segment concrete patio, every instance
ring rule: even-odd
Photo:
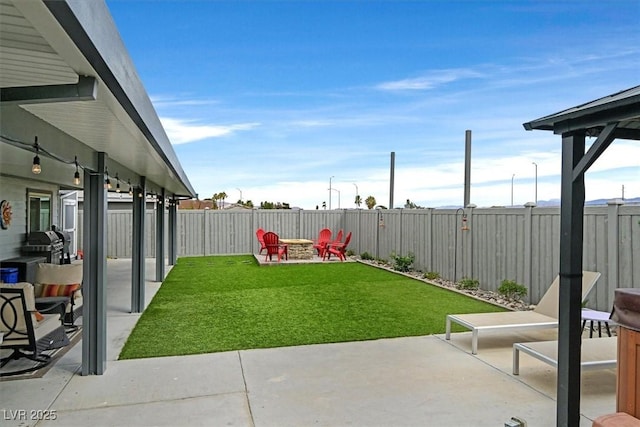
[[[117,361],[117,356],[140,315],[130,313],[130,259],[109,259],[108,264],[108,364],[104,376],[79,376],[81,360],[81,342],[68,352],[40,379],[2,381],[0,388],[0,415],[3,426],[177,426],[428,426],[501,426],[513,416],[524,419],[529,427],[555,425],[556,406],[555,369],[526,355],[521,355],[520,376],[512,376],[512,342],[554,339],[556,331],[541,331],[524,334],[486,334],[481,337],[478,356],[470,355],[470,333],[454,334],[451,341],[445,341],[443,335],[388,339],[372,341],[239,351],[189,356]],[[616,372],[613,368],[584,372],[582,376],[581,426],[590,426],[594,417],[615,411]],[[31,411],[55,411],[56,420],[32,421]],[[146,286],[147,304],[159,288],[160,283],[147,281]],[[147,260],[147,278],[154,278],[154,260]],[[172,342],[158,330],[158,339]],[[14,417],[18,410],[25,410],[25,417]]]

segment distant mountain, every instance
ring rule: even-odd
[[[539,200],[537,206],[538,207],[560,207],[560,199],[551,199],[549,200]],[[586,201],[585,204],[587,206],[598,206],[607,205],[611,199],[596,199],[594,200]],[[624,198],[624,204],[627,205],[640,204],[640,197],[633,198]],[[450,205],[448,206],[441,206],[436,209],[454,209],[461,208],[461,206]],[[521,208],[523,205],[516,205],[512,207]],[[509,207],[507,206],[491,206],[494,207]]]
[[[549,207],[560,206],[560,199],[550,199],[552,200],[538,201],[537,207]],[[597,199],[593,200],[585,201],[585,206],[592,206],[607,205],[611,199]],[[640,204],[640,197],[636,197],[634,198],[624,198],[624,205],[636,204]]]
[[[595,199],[597,200],[593,200],[585,202],[585,205],[593,206],[596,205],[607,205],[607,203],[612,199]],[[629,199],[625,197],[624,202],[625,205],[634,204],[640,204],[640,197],[635,197],[637,198],[633,198]]]
[[[551,199],[549,200],[539,200],[537,204],[538,207],[549,207],[560,206],[560,199]]]
[[[560,206],[560,199],[552,199],[550,200],[538,201],[537,207],[549,207]],[[597,199],[593,200],[585,201],[585,206],[592,206],[607,205],[611,198],[609,199]],[[624,198],[624,205],[635,204],[640,204],[640,197],[636,197],[634,198]]]

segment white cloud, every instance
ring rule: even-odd
[[[470,69],[446,69],[442,70],[433,70],[422,76],[381,83],[375,87],[380,90],[393,91],[424,90],[429,90],[445,84],[464,79],[475,78],[481,78],[482,74]]]
[[[165,107],[188,106],[196,106],[211,105],[215,105],[220,103],[220,101],[213,99],[185,99],[177,98],[166,96],[150,96],[150,99],[156,108]]]
[[[193,121],[161,117],[161,121],[170,141],[174,144],[183,144],[198,141],[203,139],[220,137],[231,134],[237,131],[249,130],[259,126],[259,123],[248,123],[228,125],[204,125],[194,124]]]

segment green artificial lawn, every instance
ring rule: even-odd
[[[445,314],[502,311],[499,307],[407,277],[360,263],[336,263],[296,264],[260,267],[251,255],[180,258],[168,275],[149,306],[142,315],[120,354],[121,359],[219,352],[233,350],[366,340],[393,337],[426,335],[445,332]]]

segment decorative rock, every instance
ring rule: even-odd
[[[423,272],[413,270],[406,273],[400,273],[394,270],[390,264],[379,261],[360,260],[360,262],[366,263],[378,267],[386,269],[393,272],[406,275],[425,282],[453,290],[488,302],[497,305],[516,311],[529,310],[533,310],[536,305],[530,305],[521,300],[512,300],[506,299],[501,295],[495,292],[481,289],[459,289],[454,282],[442,278],[430,280],[424,278]]]

